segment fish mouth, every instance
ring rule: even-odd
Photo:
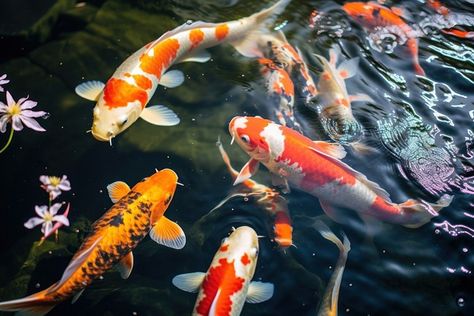
[[[92,130],[91,133],[93,137],[97,140],[102,141],[109,141],[109,138],[104,137],[94,132],[94,130]]]

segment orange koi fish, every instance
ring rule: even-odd
[[[291,121],[291,126],[298,129],[301,127],[294,116],[294,85],[289,75],[286,71],[275,64],[271,59],[265,58],[261,58],[257,61],[262,65],[261,72],[264,78],[268,93],[273,100],[276,107],[274,112],[280,124],[287,126],[287,119]]]
[[[109,194],[115,204],[99,219],[92,225],[92,232],[84,241],[65,270],[61,280],[44,290],[24,298],[0,303],[0,311],[18,311],[23,315],[37,316],[46,314],[59,303],[73,297],[73,302],[77,300],[87,286],[94,280],[116,265],[123,279],[128,278],[132,270],[134,261],[132,251],[149,232],[151,238],[158,243],[178,250],[184,247],[186,239],[182,229],[163,215],[171,202],[177,185],[177,176],[175,172],[169,169],[163,169],[146,178],[137,184],[131,189],[123,182],[116,182],[108,186]]]
[[[287,40],[283,32],[280,31],[273,33],[260,34],[258,38],[255,38],[254,49],[260,57],[264,57],[273,60],[278,65],[282,67],[288,74],[293,75],[297,74],[299,77],[301,82],[298,86],[302,86],[301,93],[304,98],[306,103],[309,103],[317,94],[316,86],[305,62],[302,54],[298,48],[294,48]]]
[[[343,274],[349,251],[351,250],[351,243],[345,235],[343,243],[324,223],[320,221],[316,223],[316,227],[322,236],[336,245],[339,251],[339,256],[333,273],[326,287],[326,290],[320,304],[319,310],[317,316],[338,316],[338,304],[339,292]]]
[[[330,51],[330,61],[322,56],[316,55],[322,64],[323,68],[318,85],[318,103],[321,108],[319,116],[322,121],[322,124],[329,136],[334,140],[339,141],[350,142],[361,136],[362,132],[362,128],[360,124],[353,115],[351,107],[351,102],[358,101],[373,101],[370,97],[363,94],[353,95],[349,96],[345,84],[345,80],[354,76],[357,71],[358,58],[351,59],[343,62],[337,67],[337,60],[341,53],[338,46]]]
[[[440,24],[446,24],[450,26],[453,25],[458,24],[460,19],[455,17],[447,7],[442,4],[439,0],[427,0],[428,6],[434,10],[443,17],[444,21]],[[474,32],[462,30],[458,28],[453,27],[449,28],[441,29],[441,32],[450,35],[460,38],[469,39],[474,38]]]
[[[418,58],[418,41],[413,30],[401,17],[403,11],[398,8],[388,8],[377,3],[373,2],[351,2],[343,5],[344,11],[364,27],[372,29],[379,26],[388,27],[393,26],[398,28],[406,36],[407,40],[406,44],[412,56],[415,72],[419,75],[425,75],[424,69],[420,66]]]
[[[90,81],[78,85],[75,90],[78,95],[86,99],[97,102],[93,112],[92,136],[101,141],[108,141],[126,129],[140,117],[148,122],[156,125],[169,126],[179,124],[179,119],[175,113],[166,107],[161,105],[146,107],[159,85],[167,87],[175,87],[180,85],[184,79],[182,72],[175,70],[166,72],[174,64],[187,61],[204,62],[209,60],[210,56],[204,49],[224,43],[230,43],[240,52],[247,55],[252,54],[246,51],[246,36],[261,29],[275,16],[282,12],[291,0],[280,0],[271,7],[248,17],[234,21],[215,24],[202,22],[197,22],[180,26],[164,34],[156,40],[144,46],[125,60],[118,68],[106,84],[98,81]]]
[[[452,197],[442,197],[437,204],[432,204],[411,200],[398,204],[391,202],[388,193],[377,184],[369,180],[362,174],[340,161],[346,153],[341,145],[319,141],[314,141],[291,129],[259,117],[234,117],[229,125],[229,132],[242,149],[248,153],[251,158],[240,172],[234,184],[241,183],[255,174],[260,163],[264,164],[274,176],[275,182],[288,187],[288,181],[295,187],[318,198],[325,213],[337,222],[344,222],[343,212],[339,208],[354,210],[364,216],[366,215],[380,220],[415,228],[423,225],[430,221],[435,212],[449,205]]]
[[[251,179],[247,179],[237,186],[217,205],[209,212],[211,212],[220,207],[232,198],[238,196],[255,198],[257,204],[261,209],[266,211],[273,219],[274,224],[273,227],[274,241],[283,249],[284,249],[293,245],[292,234],[293,228],[286,199],[280,194],[278,190],[270,188]],[[223,160],[234,182],[239,174],[232,166],[230,160],[219,139],[216,144],[217,144]]]
[[[259,248],[257,233],[249,226],[241,226],[234,230],[229,237],[223,239],[220,247],[215,255],[207,272],[198,272],[179,275],[173,278],[172,283],[178,288],[185,291],[194,293],[199,291],[192,315],[203,316],[239,316],[245,302],[252,303],[259,303],[268,300],[273,296],[274,288],[273,284],[255,281],[251,282],[256,268]]]

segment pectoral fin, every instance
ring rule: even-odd
[[[242,168],[234,182],[234,186],[241,183],[250,178],[257,172],[259,165],[259,161],[255,159],[251,158]]]
[[[128,194],[130,190],[130,188],[125,182],[121,181],[117,181],[112,183],[107,186],[107,189],[109,196],[113,203],[114,203],[118,202],[121,198]]]
[[[358,94],[354,95],[350,95],[349,97],[349,101],[352,102],[369,102],[374,103],[374,100],[369,96],[365,94]]]
[[[173,278],[172,280],[172,284],[178,288],[184,291],[194,293],[198,292],[199,289],[204,280],[206,274],[202,272],[193,272],[195,273],[190,273],[178,275]]]
[[[247,294],[246,301],[246,302],[251,303],[260,303],[268,300],[273,296],[274,290],[274,285],[271,283],[267,283],[255,281],[254,281],[250,283]]]
[[[174,112],[168,108],[162,105],[157,105],[155,106],[151,106],[144,109],[141,114],[140,117],[146,121],[152,124],[162,126],[173,126],[179,124],[180,120],[178,116]]]
[[[74,304],[76,301],[77,303],[77,301],[83,293],[85,289],[86,288],[84,288],[74,295],[71,301],[71,304]]]
[[[184,81],[184,75],[181,71],[177,70],[173,70],[165,73],[161,78],[159,82],[159,84],[168,88],[174,88],[180,86]]]
[[[174,222],[163,216],[154,224],[149,236],[156,242],[165,246],[175,249],[181,249],[185,246],[186,242],[186,238],[184,232],[179,225]]]
[[[204,63],[210,60],[212,58],[211,57],[210,53],[205,50],[201,50],[192,54],[181,60],[179,61],[182,62],[193,62]]]
[[[343,224],[346,222],[346,218],[342,217],[338,209],[335,207],[330,203],[326,201],[320,200],[320,204],[323,210],[326,214],[329,217],[334,221],[338,223]]]
[[[316,150],[318,152],[322,152],[333,157],[338,159],[342,159],[346,156],[346,152],[342,145],[335,143],[330,143],[323,141],[313,141],[313,146],[309,148],[312,150]]]
[[[134,262],[133,252],[129,252],[125,257],[123,257],[121,261],[117,264],[117,268],[120,273],[120,274],[123,279],[127,279],[130,275],[132,271]]]
[[[97,101],[98,98],[100,94],[103,90],[105,85],[103,82],[97,81],[87,81],[76,86],[75,90],[76,94],[77,94],[83,98],[84,98],[91,101]]]

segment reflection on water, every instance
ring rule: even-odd
[[[222,239],[235,227],[248,225],[262,236],[254,280],[274,283],[274,297],[260,304],[245,304],[242,315],[315,315],[337,262],[338,250],[312,227],[315,220],[323,220],[339,237],[343,231],[352,243],[339,293],[339,314],[366,315],[471,315],[474,297],[472,286],[474,222],[474,97],[473,88],[474,71],[472,38],[474,9],[470,1],[441,1],[450,13],[445,15],[421,1],[385,1],[388,7],[404,7],[409,14],[403,18],[419,42],[418,59],[427,75],[415,75],[412,57],[406,49],[407,35],[394,25],[365,29],[341,9],[345,1],[293,1],[272,27],[283,32],[291,45],[299,49],[314,81],[318,83],[323,69],[312,54],[328,57],[330,47],[341,46],[341,62],[360,57],[356,77],[346,81],[347,91],[367,94],[374,102],[354,102],[351,111],[363,130],[361,141],[376,149],[361,155],[348,146],[345,162],[388,191],[394,203],[413,198],[432,202],[445,193],[455,196],[452,204],[422,228],[412,230],[392,224],[371,223],[369,236],[366,224],[347,210],[347,224],[339,225],[329,220],[315,198],[296,189],[282,197],[291,217],[282,219],[258,209],[255,199],[239,196],[225,202],[217,211],[207,213],[228,194],[232,180],[214,144],[219,134],[235,169],[239,170],[249,158],[237,145],[229,146],[228,123],[234,115],[269,115],[271,106],[256,59],[243,57],[227,44],[209,49],[212,57],[208,63],[185,63],[174,66],[185,74],[184,84],[174,89],[159,87],[150,104],[166,104],[182,118],[176,127],[158,127],[139,121],[115,139],[112,147],[91,138],[92,107],[74,94],[74,87],[85,80],[107,80],[124,59],[139,48],[188,20],[218,22],[248,16],[274,1],[153,1],[97,0],[81,2],[66,0],[35,2],[9,0],[0,6],[0,76],[7,73],[9,82],[1,86],[16,96],[29,96],[51,117],[39,123],[48,131],[38,134],[28,130],[16,133],[9,148],[0,155],[2,178],[0,293],[0,301],[17,298],[42,290],[58,279],[74,253],[91,230],[91,224],[111,207],[105,186],[119,179],[134,184],[157,168],[175,170],[184,186],[179,186],[168,212],[186,232],[187,246],[179,251],[158,246],[147,237],[134,251],[135,267],[128,281],[112,270],[94,282],[74,305],[62,303],[50,315],[190,315],[195,301],[171,285],[172,277],[192,271],[206,271]],[[22,225],[34,215],[34,206],[45,198],[38,188],[39,175],[67,175],[73,190],[64,193],[64,200],[70,203],[70,226],[60,228],[57,242],[52,236],[40,245],[41,230],[28,230]],[[308,100],[301,85],[295,81],[293,114],[307,137],[317,140],[330,140],[313,106],[318,99]],[[262,166],[254,181],[270,186],[271,176]],[[292,226],[291,248],[287,239],[274,242],[276,233],[287,232]],[[6,142],[8,136],[0,133],[0,146]],[[0,101],[6,102],[4,93],[0,93]]]

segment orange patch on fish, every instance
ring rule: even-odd
[[[220,251],[224,252],[228,250],[229,245],[223,245],[220,247]]]
[[[110,108],[114,108],[127,106],[129,102],[137,101],[137,100],[141,103],[142,109],[146,104],[148,99],[148,95],[146,91],[127,82],[121,79],[111,78],[105,86],[104,91],[104,98],[106,105]]]
[[[215,30],[215,36],[219,41],[224,39],[228,35],[229,31],[229,28],[227,24],[221,24],[217,26]]]
[[[377,210],[377,212],[380,212],[382,210],[385,212],[396,214],[399,214],[400,212],[399,208],[391,203],[388,202],[384,199],[378,196],[377,196],[371,206],[372,209]]]
[[[202,287],[204,293],[204,297],[198,304],[195,311],[200,315],[208,315],[211,307],[218,291],[220,292],[215,305],[216,315],[230,315],[232,305],[231,296],[238,291],[242,290],[245,280],[237,276],[233,261],[229,263],[226,258],[219,259],[219,265],[210,268],[203,282]]]
[[[241,258],[241,260],[242,264],[247,265],[251,263],[251,261],[248,255],[247,254],[246,252]]]
[[[147,50],[140,58],[140,68],[145,72],[154,75],[159,79],[164,71],[175,59],[180,46],[179,41],[173,38],[169,38],[159,43],[152,48],[150,48],[153,52],[153,56],[150,56]]]
[[[138,74],[137,75],[133,75],[134,80],[138,87],[139,87],[146,90],[150,89],[152,86],[152,81],[145,76]]]
[[[203,41],[204,37],[204,32],[199,29],[194,29],[190,31],[189,35],[189,39],[191,42],[191,48],[189,49],[193,49],[196,47]]]
[[[286,212],[280,211],[276,213],[274,224],[274,228],[275,240],[280,246],[284,247],[288,247],[292,245],[292,233],[293,229],[291,225],[291,220]]]
[[[286,94],[290,95],[294,95],[294,86],[292,81],[289,75],[288,74],[285,70],[282,69],[279,71],[280,75],[280,80],[283,86],[283,88]]]

